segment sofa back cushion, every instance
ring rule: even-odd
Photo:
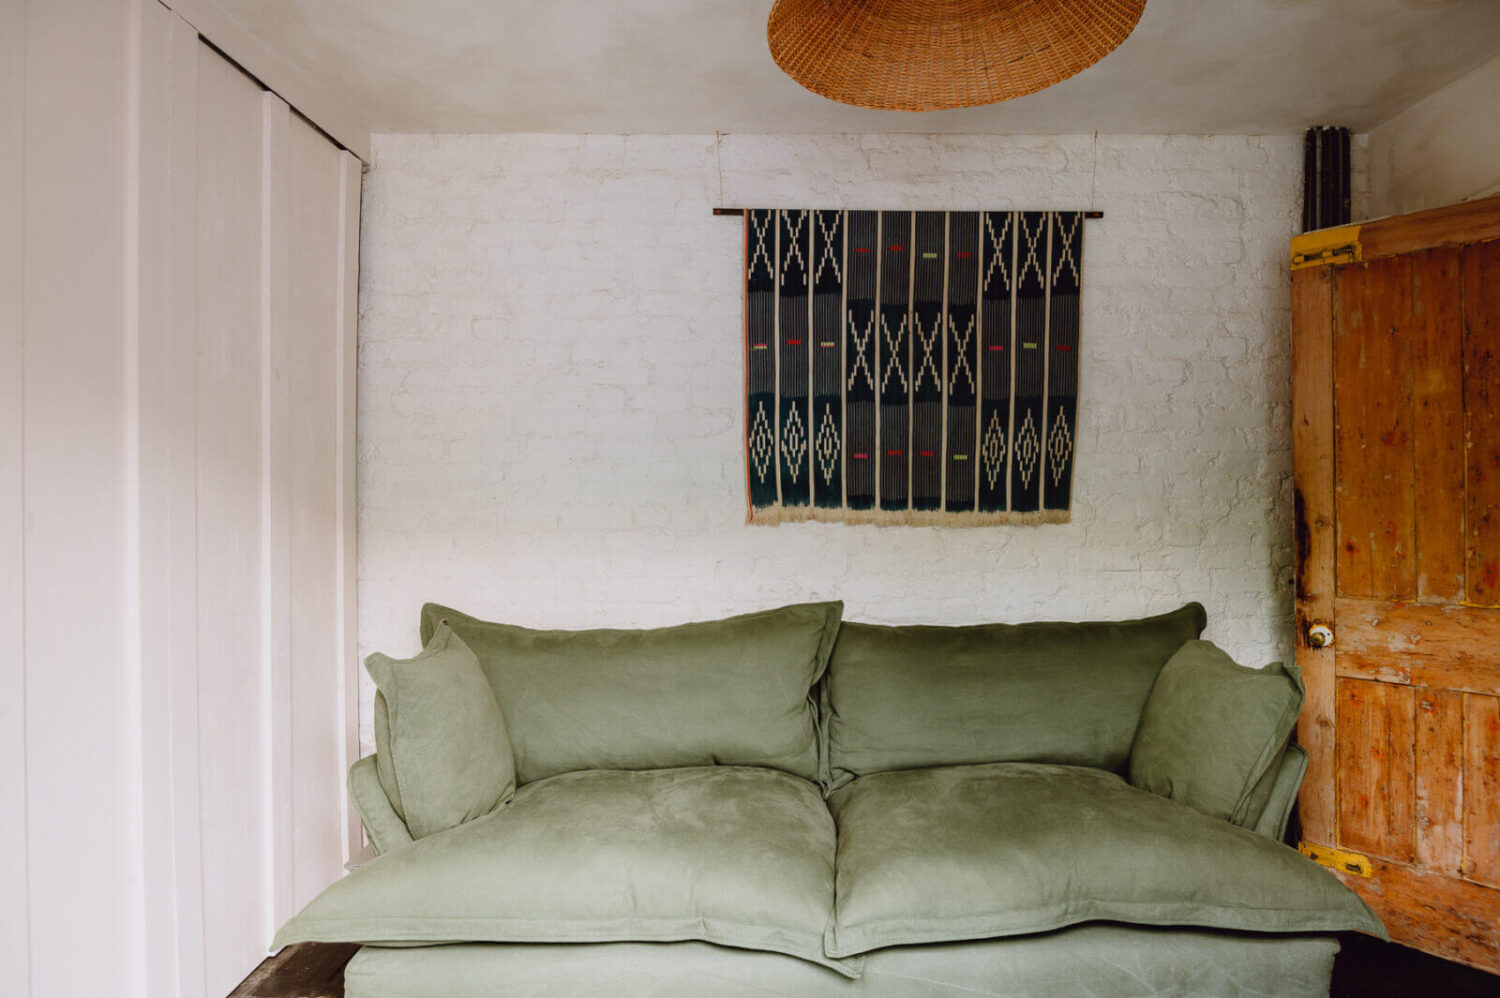
[[[597,769],[637,770],[722,764],[772,767],[815,781],[819,775],[818,714],[813,690],[824,671],[842,616],[842,602],[790,606],[721,620],[646,630],[540,630],[483,621],[443,606],[428,603],[421,615],[424,641],[444,621],[476,653],[500,704],[515,755],[518,779],[523,784],[570,771]]]
[[[951,627],[843,624],[835,646],[824,690],[827,780],[834,788],[868,773],[933,766],[1022,761],[1093,766],[1118,772],[1125,770],[1139,718],[1160,669],[1186,641],[1198,638],[1206,622],[1204,607],[1195,602],[1170,613],[1134,621],[1080,623],[1052,622]]]

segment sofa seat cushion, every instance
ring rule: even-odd
[[[1098,923],[1017,938],[889,948],[868,955],[859,980],[844,980],[806,962],[771,953],[735,950],[697,942],[570,945],[479,944],[396,949],[364,947],[347,966],[346,998],[1087,998],[1327,998],[1338,938],[1331,935],[1260,935],[1215,930],[1128,926]]]
[[[1383,927],[1367,906],[1328,872],[1282,844],[1148,792],[1102,770],[1042,764],[991,764],[892,772],[863,777],[834,794],[830,802],[838,827],[837,908],[824,951],[840,958],[887,946],[995,937],[1042,931],[1091,920],[1286,933],[1356,930],[1384,936]]]
[[[853,976],[855,967],[826,959],[821,946],[832,911],[835,843],[833,821],[815,784],[769,768],[706,767],[655,771],[579,771],[520,787],[509,804],[486,816],[382,855],[326,889],[280,931],[274,946],[306,941],[400,944],[452,942],[573,942],[698,940],[801,957]]]

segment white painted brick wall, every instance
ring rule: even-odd
[[[1073,520],[1069,525],[959,529],[821,525],[746,526],[742,431],[741,224],[709,214],[721,187],[713,136],[377,136],[364,194],[360,318],[359,447],[360,651],[415,652],[419,604],[439,600],[490,618],[537,626],[652,626],[808,599],[844,598],[850,620],[951,623],[1136,616],[1199,600],[1209,608],[1209,636],[1249,664],[1290,654],[1291,552],[1287,243],[1299,219],[1301,137],[1072,137],[727,135],[722,142],[722,203],[734,206],[905,208],[1103,208],[1105,220],[1087,223],[1080,420]],[[361,702],[367,751],[372,690],[366,678]]]

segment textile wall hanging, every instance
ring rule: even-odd
[[[803,210],[745,211],[746,428],[749,519],[756,524],[798,520],[965,526],[1068,521],[1077,426],[1079,315],[1084,212],[1029,211],[955,212]]]

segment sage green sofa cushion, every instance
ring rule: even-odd
[[[1255,820],[1253,830],[1278,842],[1285,840],[1289,820],[1295,805],[1298,792],[1306,772],[1309,758],[1305,749],[1296,744],[1290,744],[1277,764],[1271,790],[1265,806]]]
[[[1330,873],[1284,845],[1127,784],[1121,777],[1093,768],[1011,763],[890,772],[860,778],[829,798],[838,827],[837,909],[824,952],[843,958],[883,947],[1033,933],[1091,920],[1282,933],[1361,931],[1384,937],[1383,926],[1366,905]]]
[[[1280,762],[1303,702],[1304,690],[1299,671],[1277,662],[1259,670],[1240,665],[1211,642],[1199,640],[1186,643],[1163,668],[1145,706],[1130,758],[1129,783],[1239,825],[1253,826],[1269,800]]]
[[[516,791],[516,770],[503,716],[474,652],[446,626],[438,626],[418,657],[399,661],[378,653],[368,656],[366,666],[379,691],[376,708],[377,776],[392,804],[415,838],[431,835],[492,812]]]
[[[1339,946],[1336,936],[1264,935],[1166,927],[1142,927],[1098,923],[1009,939],[889,948],[869,954],[859,980],[844,979],[811,964],[772,953],[741,951],[700,943],[618,943],[568,946],[483,944],[394,949],[363,947],[346,967],[346,998],[944,998],[1328,998],[1333,960]]]
[[[579,771],[523,785],[508,805],[487,816],[383,854],[327,888],[279,931],[274,947],[305,941],[410,944],[453,942],[579,942],[696,940],[794,955],[853,976],[856,967],[826,958],[821,945],[832,913],[835,842],[833,821],[816,785],[773,769],[720,766],[650,771]]]
[[[519,781],[527,783],[570,771],[593,769],[651,769],[719,764],[768,766],[814,780],[818,777],[818,714],[812,691],[825,670],[842,615],[842,602],[796,605],[714,621],[643,630],[549,631],[483,621],[431,603],[421,611],[424,642],[443,620],[475,651],[501,706],[515,752]]]
[[[377,855],[411,843],[413,839],[409,829],[390,803],[389,796],[379,781],[375,756],[368,756],[358,760],[350,769],[347,779],[347,786],[351,799],[359,813],[368,840]]]
[[[830,660],[824,718],[829,769],[824,778],[836,788],[858,775],[918,767],[1010,761],[1033,761],[1094,766],[1124,772],[1140,714],[1159,671],[1184,642],[1198,637],[1206,623],[1204,608],[1195,602],[1168,614],[1140,620],[1092,623],[1051,622],[950,627],[843,624]]]

